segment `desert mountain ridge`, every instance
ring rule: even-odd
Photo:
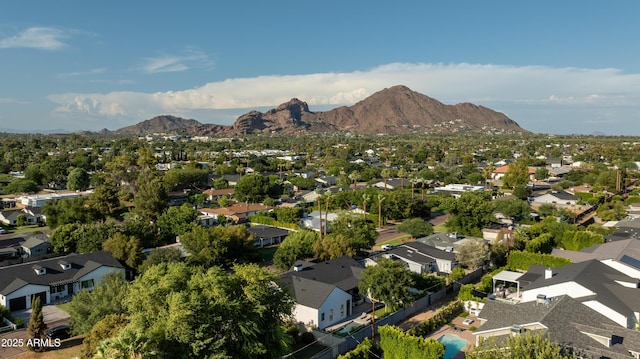
[[[295,98],[263,113],[255,110],[238,117],[232,125],[228,126],[202,123],[192,119],[185,119],[169,115],[157,116],[134,125],[122,128],[110,133],[137,135],[172,132],[189,135],[239,135],[263,133],[279,133],[288,134],[344,131],[362,134],[454,133],[479,132],[486,133],[530,133],[504,114],[485,107],[469,103],[446,105],[437,100],[414,91],[405,86],[397,85],[380,91],[351,106],[343,106],[327,111],[313,112],[309,110],[307,103]]]

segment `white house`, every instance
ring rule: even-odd
[[[536,197],[535,196],[532,205],[550,204],[567,205],[576,205],[581,198],[565,191],[551,191],[547,193]]]
[[[403,244],[381,254],[380,256],[391,259],[400,260],[407,263],[408,269],[419,274],[434,272],[450,273],[455,268],[459,266],[454,253],[439,249],[417,241]],[[369,261],[368,263],[374,264]]]
[[[549,298],[567,295],[575,299],[599,313],[609,318],[622,327],[633,328],[640,319],[640,280],[629,276],[597,260],[594,259],[553,269],[548,268],[529,284],[525,284],[520,298],[522,302],[531,302],[542,296]],[[536,272],[537,266],[532,266],[528,272]]]
[[[296,321],[308,326],[323,329],[345,320],[352,315],[353,307],[360,302],[364,301],[364,297],[359,294],[358,285],[363,268],[358,262],[348,256],[344,256],[331,260],[318,263],[313,263],[298,261],[294,264],[293,269],[283,274],[280,279],[280,285],[290,291],[296,303],[293,314]]]
[[[73,254],[61,257],[9,266],[0,268],[0,305],[4,306],[11,311],[29,309],[34,298],[39,296],[43,305],[67,297],[77,294],[80,290],[92,290],[105,274],[112,272],[120,273],[125,279],[125,268],[107,252],[94,252],[82,254]]]

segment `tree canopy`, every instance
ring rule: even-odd
[[[374,300],[384,302],[387,309],[394,310],[413,301],[409,292],[409,287],[413,285],[413,277],[404,262],[383,258],[378,260],[376,265],[367,266],[362,274],[362,278],[358,286],[360,293],[371,296]]]

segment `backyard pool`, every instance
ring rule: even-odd
[[[437,341],[445,345],[445,350],[444,359],[450,359],[460,351],[467,345],[467,341],[458,337],[454,335],[446,334],[437,339],[439,340]]]
[[[347,335],[356,329],[362,326],[363,325],[352,321],[340,329],[333,333],[341,336],[345,336]]]

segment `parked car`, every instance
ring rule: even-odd
[[[69,338],[71,333],[70,334],[70,329],[68,326],[64,325],[60,325],[52,328],[47,331],[47,334],[48,338],[53,339],[59,339],[61,340]]]
[[[7,232],[4,228],[0,228],[0,234],[6,234]]]
[[[392,249],[393,247],[393,245],[389,244],[384,244],[381,246],[382,250],[386,251]]]

